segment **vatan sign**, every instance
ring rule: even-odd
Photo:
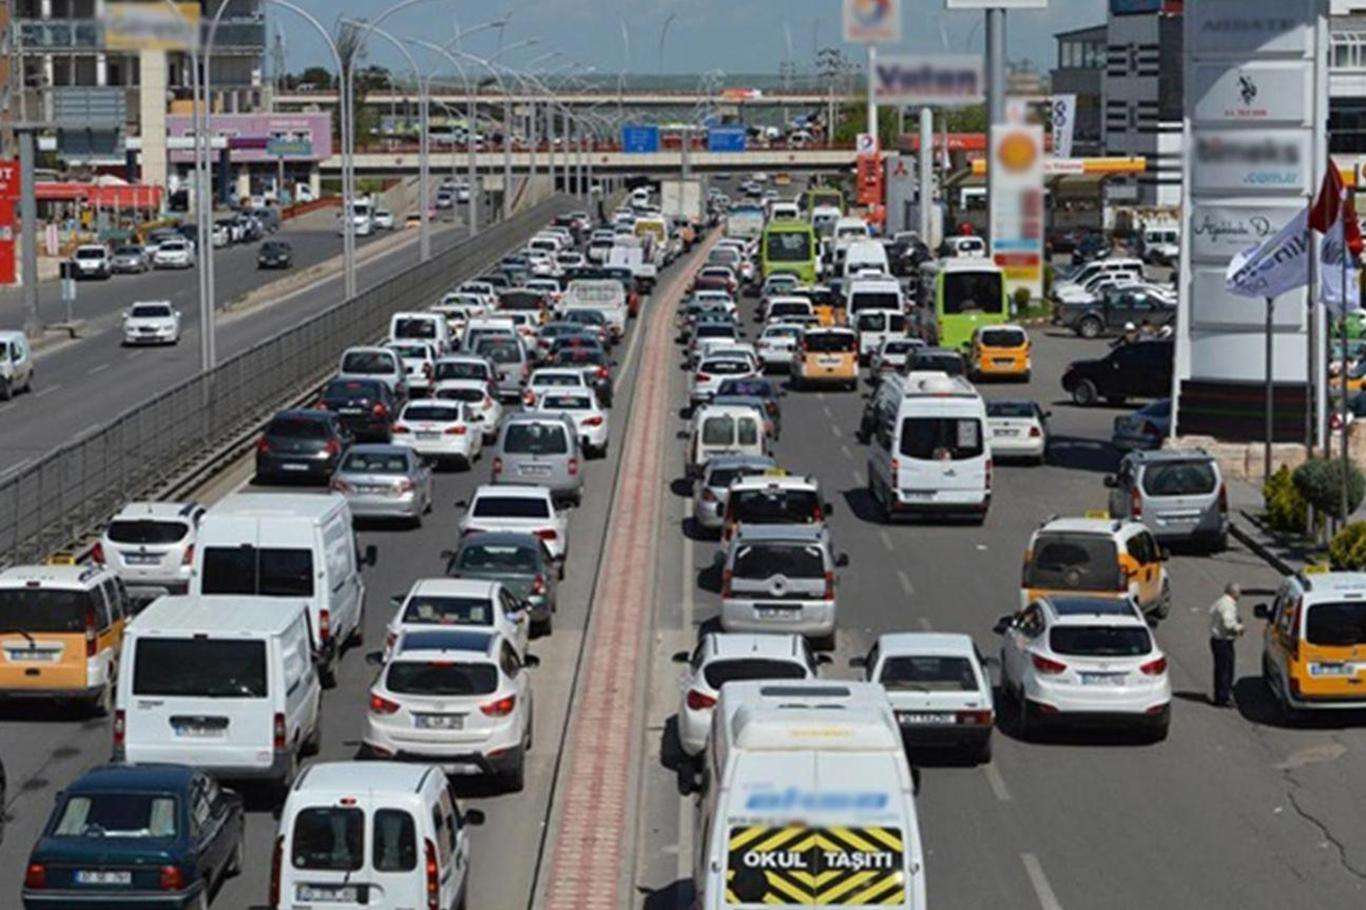
[[[20,195],[21,183],[19,161],[0,158],[0,285],[13,285],[17,279],[15,263],[16,250],[14,220],[14,206]]]
[[[200,4],[196,2],[177,2],[173,6],[159,0],[111,0],[105,3],[101,18],[105,35],[105,48],[112,51],[162,50],[167,51],[184,50],[199,43]]]
[[[849,43],[872,44],[886,43],[895,44],[901,41],[901,22],[902,0],[844,0],[843,9],[844,40]]]
[[[877,58],[872,75],[872,87],[878,103],[902,106],[953,106],[977,104],[985,98],[985,82],[984,63],[981,55],[890,55]]]
[[[989,179],[991,253],[994,261],[1003,271],[1008,292],[1012,294],[1018,288],[1026,288],[1034,300],[1042,297],[1044,233],[1044,136],[1042,126],[1037,124],[996,124],[991,132]]]

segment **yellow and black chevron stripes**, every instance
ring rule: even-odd
[[[809,828],[802,826],[759,826],[733,826],[728,839],[727,902],[737,905],[860,906],[895,906],[904,904],[906,897],[903,842],[900,829],[888,827],[841,827]]]

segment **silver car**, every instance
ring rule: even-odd
[[[835,645],[836,611],[836,569],[848,565],[848,556],[833,557],[828,537],[817,527],[781,526],[746,527],[730,541],[723,563],[721,626],[725,631],[798,633],[815,639],[814,647],[831,651]]]
[[[1217,461],[1202,449],[1170,450],[1132,452],[1124,457],[1116,474],[1105,477],[1105,485],[1110,489],[1109,510],[1112,517],[1141,520],[1159,541],[1166,543],[1192,543],[1218,552],[1226,548],[1229,529],[1227,491]]]
[[[530,374],[531,358],[526,347],[519,338],[503,336],[480,338],[475,344],[474,353],[487,358],[494,364],[496,371],[496,385],[500,399],[515,400],[521,396],[522,386]]]
[[[399,354],[387,347],[350,347],[344,351],[339,364],[338,379],[374,379],[384,382],[398,398],[406,397],[407,391],[407,371]]]
[[[548,488],[556,501],[569,501],[576,505],[581,504],[583,480],[580,468],[582,458],[577,434],[571,418],[561,414],[525,414],[513,414],[503,421],[497,444],[498,453],[493,462],[493,483],[498,484],[532,484]]]
[[[767,456],[735,455],[718,455],[709,460],[693,495],[693,515],[694,525],[697,529],[718,534],[723,526],[730,486],[732,482],[740,478],[761,475],[777,467],[775,460]]]
[[[359,444],[350,447],[331,478],[331,489],[346,498],[354,517],[361,518],[406,520],[420,527],[423,515],[431,510],[433,499],[433,476],[431,470],[411,448],[386,444]]]

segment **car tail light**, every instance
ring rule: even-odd
[[[398,480],[395,484],[395,489],[398,494],[403,494],[411,492],[415,489],[415,484],[409,479],[405,478]]]
[[[270,450],[270,446],[267,438],[264,436],[258,440],[256,450],[258,454],[267,454]]]
[[[713,708],[717,702],[716,698],[701,692],[691,688],[686,695],[686,704],[689,710],[698,711]]]
[[[835,595],[835,573],[832,571],[826,571],[824,576],[825,580],[825,585],[823,595],[823,599],[833,599]]]
[[[482,403],[484,408],[486,409],[491,407],[493,403],[493,399],[486,393]]]
[[[1139,669],[1144,675],[1153,676],[1158,676],[1166,672],[1168,663],[1166,657],[1161,657],[1141,665]]]
[[[597,369],[597,378],[604,380],[609,379],[610,375],[608,368],[605,366],[599,366]]]
[[[90,558],[92,562],[102,565],[106,563],[106,557],[101,543],[96,541],[90,553]]]
[[[713,378],[710,375],[702,372],[696,373],[695,380],[698,382],[704,382],[709,381]]]
[[[24,881],[24,888],[29,889],[38,890],[45,889],[47,885],[45,865],[40,863],[31,863],[27,865]]]
[[[546,589],[545,579],[543,575],[537,574],[533,579],[530,589],[530,593],[534,595],[544,594]]]
[[[122,709],[116,709],[113,723],[112,732],[113,744],[116,749],[120,749],[125,745],[126,739],[126,712]]]
[[[1300,682],[1298,678],[1292,674],[1288,676],[1288,684],[1291,696],[1298,699],[1302,694],[1302,690]]]
[[[530,390],[528,390],[523,393],[523,402],[528,407],[532,407],[535,403],[535,398],[534,393]]]
[[[185,878],[180,867],[173,865],[166,865],[159,868],[159,889],[165,891],[181,891],[185,886]]]
[[[1225,513],[1228,511],[1228,496],[1226,484],[1221,483],[1218,494],[1218,510]]]
[[[503,463],[501,458],[495,456],[493,460],[491,469],[493,477],[495,478],[501,474],[503,470]]]
[[[701,501],[711,503],[717,501],[717,497],[711,488],[703,488],[701,495]]]
[[[424,861],[426,896],[426,905],[429,910],[438,910],[440,897],[439,872],[435,845],[431,839],[424,839]]]
[[[369,701],[369,709],[371,713],[385,715],[392,714],[398,711],[400,707],[398,703],[383,697],[377,694],[371,694]]]
[[[577,476],[579,469],[578,458],[571,458],[568,462],[568,472],[569,476]]]
[[[726,597],[731,596],[732,590],[733,572],[727,568],[722,574],[721,596]]]
[[[587,418],[583,421],[585,426],[601,426],[603,423],[603,417],[595,415]]]
[[[339,455],[341,450],[340,442],[334,438],[328,440],[326,445],[325,450],[328,455]]]
[[[390,631],[386,633],[386,650],[392,649],[398,639],[396,633]]]
[[[491,717],[504,717],[509,715],[514,710],[516,702],[516,695],[508,695],[493,702],[479,706],[482,714]]]
[[[1142,498],[1137,488],[1130,492],[1131,508],[1131,516],[1136,519],[1141,517],[1142,513]]]
[[[282,712],[275,712],[273,720],[273,749],[278,752],[286,750],[287,744],[287,732],[285,716]]]
[[[984,726],[989,726],[993,723],[994,717],[992,710],[966,710],[956,712],[955,719],[957,724],[961,725]]]
[[[402,424],[395,424],[392,428],[392,432],[395,434],[406,434],[410,432],[410,428],[406,425]]]
[[[280,905],[280,897],[283,857],[283,848],[284,840],[283,836],[277,836],[273,846],[269,886],[268,902],[272,910]]]
[[[467,432],[467,426],[463,424],[460,424],[447,428],[444,433],[447,435],[464,436]]]
[[[1155,424],[1150,421],[1144,421],[1141,428],[1141,432],[1145,435],[1161,438],[1163,434],[1161,430]]]
[[[376,403],[372,409],[372,415],[378,418],[384,418],[388,416],[388,408],[382,403]]]
[[[427,379],[431,379],[434,373],[434,369],[432,363],[424,363],[422,368],[423,372]]]
[[[900,468],[899,459],[893,458],[890,463],[890,470],[894,478],[898,475]]]
[[[330,489],[338,493],[345,494],[351,492],[352,488],[350,484],[343,480],[334,478],[330,484]]]
[[[557,539],[557,532],[553,529],[541,529],[534,532],[534,535],[538,538],[547,541],[553,541]]]
[[[182,566],[189,566],[193,564],[195,553],[195,545],[192,543],[187,546],[182,558]]]
[[[1037,426],[1031,426],[1028,435],[1032,438],[1037,438],[1042,436],[1042,430]]]
[[[1034,653],[1031,657],[1034,668],[1041,673],[1052,675],[1064,672],[1067,668],[1065,664],[1042,656]]]
[[[321,642],[326,642],[331,638],[330,617],[330,611],[325,609],[320,611],[319,618],[319,637]]]
[[[993,462],[991,458],[987,458],[984,467],[984,488],[989,493],[992,486]]]
[[[85,654],[87,658],[94,658],[97,652],[98,634],[96,615],[93,609],[87,609],[84,614],[85,634]]]

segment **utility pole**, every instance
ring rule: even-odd
[[[876,45],[871,43],[867,47],[867,70],[866,74],[867,90],[867,132],[877,139],[879,134],[878,127],[878,108],[873,87],[873,76],[876,64]]]
[[[934,250],[934,246],[931,241],[932,221],[931,207],[933,200],[933,111],[929,106],[921,107],[919,118],[920,145],[918,162],[920,203],[919,218],[919,228],[922,242]]]
[[[13,125],[19,149],[21,195],[20,206],[22,255],[21,264],[25,319],[24,330],[27,337],[34,338],[42,331],[42,325],[38,310],[38,264],[36,230],[37,215],[35,173],[35,132],[40,128],[38,124],[20,122]]]

